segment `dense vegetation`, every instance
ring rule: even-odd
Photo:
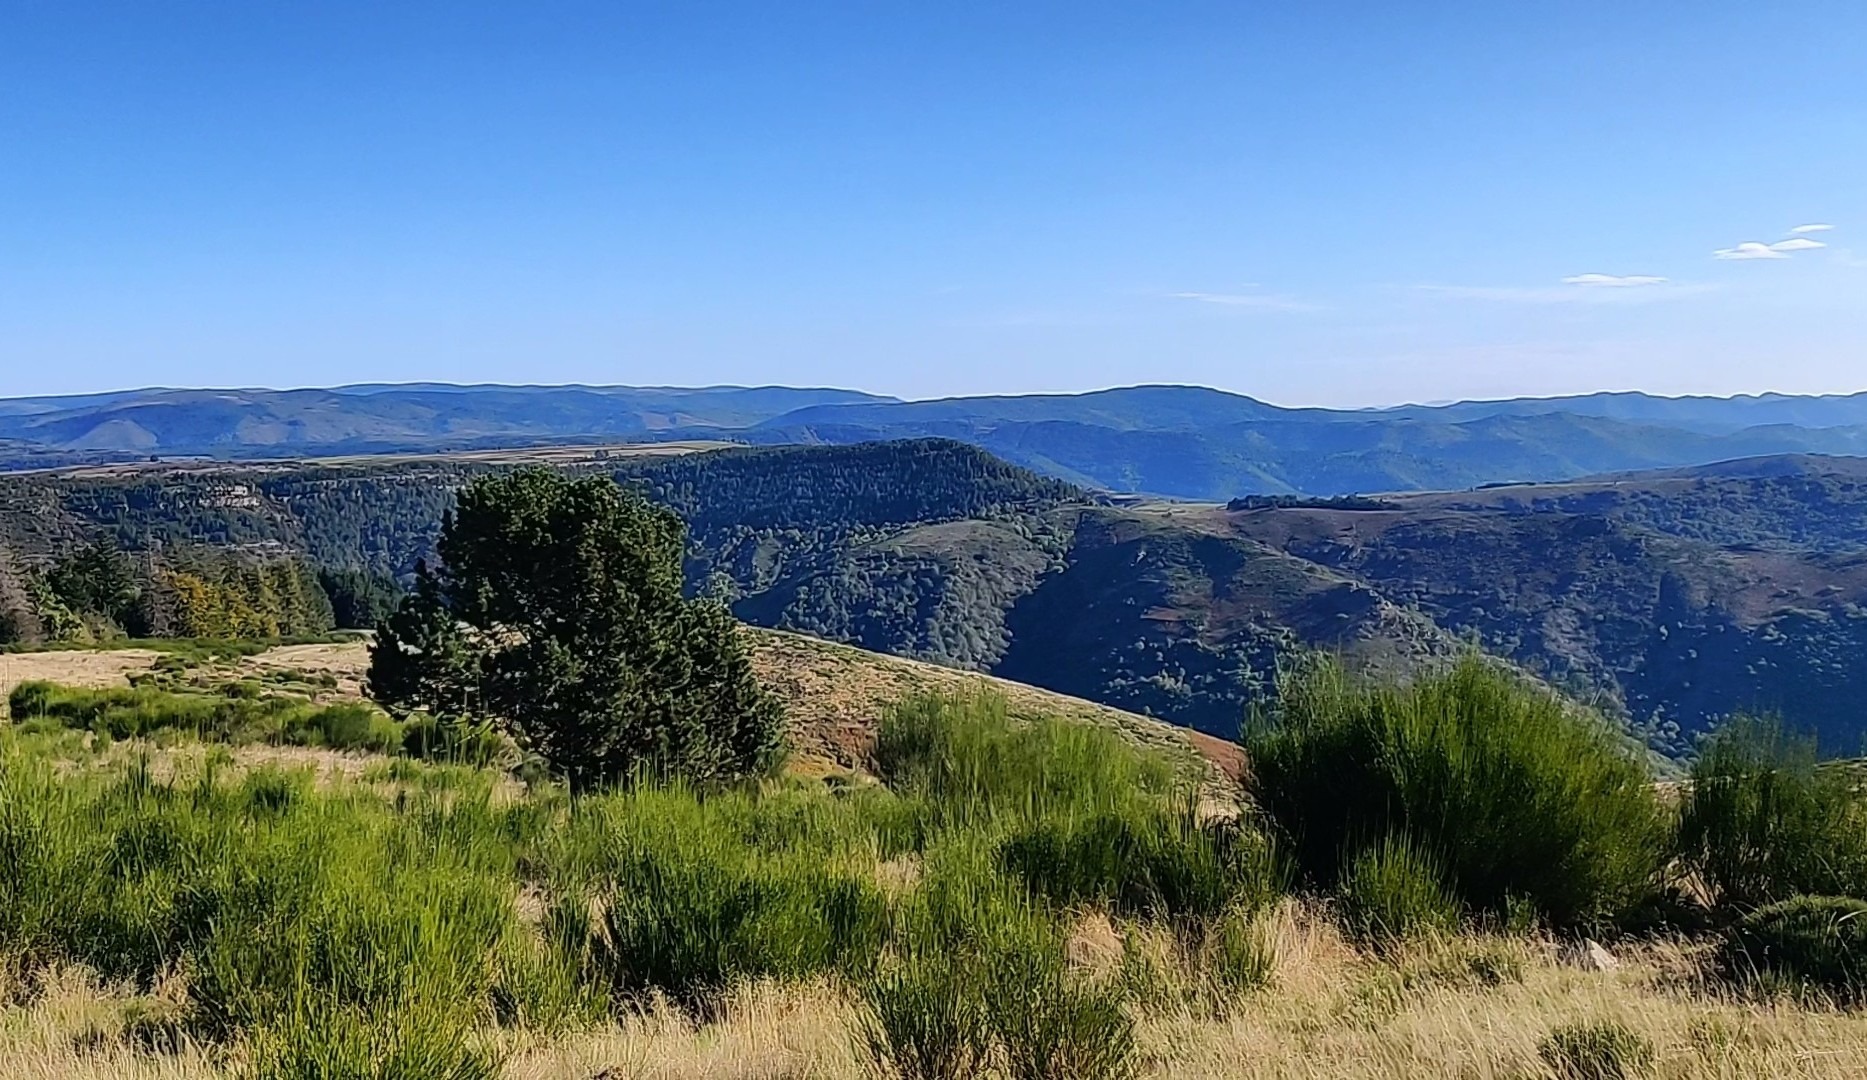
[[[1274,710],[1246,732],[1258,798],[1289,844],[1289,851],[1304,877],[1323,889],[1343,888],[1356,907],[1378,910],[1384,892],[1416,890],[1434,915],[1442,893],[1456,912],[1502,920],[1526,916],[1560,927],[1597,927],[1625,919],[1658,892],[1667,832],[1647,769],[1634,748],[1599,720],[1474,658],[1405,687],[1353,685],[1336,665],[1320,660],[1286,681]]]
[[[1757,910],[1716,892],[1713,907],[1674,917],[1663,868],[1747,841],[1753,820],[1707,815],[1674,846],[1667,802],[1593,718],[1553,707],[1544,693],[1474,665],[1410,687],[1351,686],[1326,668],[1306,674],[1274,723],[1254,730],[1263,814],[1234,818],[1200,807],[1185,762],[1150,756],[1095,728],[1057,721],[1014,722],[994,698],[910,700],[884,718],[872,760],[881,783],[776,780],[722,787],[644,781],[575,796],[545,782],[520,795],[494,770],[384,759],[349,780],[237,765],[217,744],[255,740],[395,751],[397,725],[369,709],[148,691],[77,691],[35,684],[13,694],[14,725],[0,749],[0,952],[25,979],[71,961],[142,988],[170,980],[169,1005],[136,1021],[150,1046],[197,1040],[236,1051],[252,1076],[496,1076],[515,1039],[579,1029],[668,1000],[704,1025],[748,982],[801,988],[827,979],[856,1003],[853,1037],[880,1076],[1119,1077],[1138,1067],[1138,1017],[1222,1016],[1275,977],[1265,919],[1285,889],[1320,898],[1351,938],[1385,959],[1477,924],[1507,938],[1553,924],[1607,935],[1727,924],[1702,976],[1739,992],[1848,1003],[1863,994],[1859,895],[1808,897],[1792,863],[1765,890],[1791,898]],[[1603,1023],[1555,1026],[1538,1050],[1554,1068],[1639,1059],[1651,1049],[1623,1028]],[[1780,760],[1754,740],[1718,774],[1756,789]],[[1519,977],[1496,945],[1443,958],[1493,982]],[[1115,954],[1086,966],[1076,943],[1084,918],[1115,927]],[[182,755],[199,738],[208,752],[151,763],[151,739]],[[1831,826],[1795,817],[1774,836]],[[145,749],[111,752],[122,737]]]
[[[841,978],[873,1009],[868,1037],[880,1068],[916,1076],[914,1061],[993,1062],[1017,1077],[1125,1075],[1133,1059],[1125,982],[1091,981],[1063,963],[1072,910],[1104,902],[1185,942],[1186,993],[1238,993],[1255,977],[1250,945],[1225,930],[1269,899],[1273,884],[1264,848],[1226,826],[1198,825],[1174,765],[1132,752],[1108,734],[1064,724],[1011,725],[993,701],[927,700],[904,708],[882,735],[891,786],[846,791],[786,782],[717,791],[643,785],[567,801],[547,790],[516,802],[493,797],[490,772],[408,765],[322,788],[300,775],[266,769],[240,774],[215,762],[159,780],[144,758],[58,780],[49,758],[82,750],[34,729],[7,739],[0,765],[0,950],[30,971],[64,960],[147,985],[179,965],[188,971],[186,1002],[159,1022],[195,1038],[245,1043],[259,1076],[493,1076],[501,1053],[491,1031],[584,1023],[663,994],[705,1019],[741,980]],[[907,859],[922,867],[912,886],[883,889],[882,864]],[[531,930],[516,914],[521,889],[544,898],[543,923]],[[971,1018],[958,1039],[947,1025],[956,1008]],[[37,689],[46,710],[67,709],[58,693]],[[1101,1063],[1060,1074],[1060,1061]],[[1116,857],[1139,843],[1147,859]]]
[[[641,770],[709,782],[763,773],[779,760],[783,721],[780,706],[756,684],[737,625],[718,601],[683,597],[681,565],[684,529],[679,518],[600,477],[571,478],[547,469],[531,469],[479,479],[464,489],[440,532],[437,570],[421,569],[416,589],[380,627],[371,648],[371,694],[399,714],[422,712],[438,721],[472,726],[499,723],[570,782],[573,791],[620,782]]]
[[[0,556],[0,643],[95,642],[117,638],[213,638],[274,639],[323,633],[337,625],[331,596],[321,576],[302,560],[288,556],[254,556],[208,548],[189,548],[134,558],[99,539],[50,564],[42,573],[22,566],[18,560]]]

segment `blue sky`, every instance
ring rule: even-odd
[[[374,380],[830,384],[912,396],[1070,389],[1164,381],[1212,384],[1282,403],[1339,405],[1614,389],[1670,393],[1867,389],[1867,5],[1855,0],[1510,3],[818,4],[60,2],[13,0],[0,20],[0,395],[150,385],[315,385]]]

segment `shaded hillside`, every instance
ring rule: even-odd
[[[986,671],[999,665],[1012,641],[1006,615],[1057,562],[1064,539],[1054,519],[1039,518],[1029,521],[957,521],[907,528],[884,537],[822,552],[794,572],[758,590],[755,582],[740,582],[751,593],[734,605],[735,614],[755,624],[794,629],[896,655],[926,659],[956,667]]]
[[[1213,527],[1196,512],[1090,510],[1081,514],[1065,564],[1007,614],[1013,644],[997,673],[1179,721],[1227,737],[1234,736],[1249,702],[1273,692],[1278,663],[1297,649],[1320,648],[1341,654],[1360,670],[1402,673],[1422,659],[1455,651],[1451,639],[1416,614],[1402,610],[1359,582]]]
[[[761,441],[838,443],[913,436],[936,436],[974,443],[1017,463],[1095,487],[1197,499],[1223,499],[1246,493],[1336,494],[1462,488],[1504,480],[1555,480],[1606,471],[1684,465],[1747,455],[1789,452],[1867,453],[1867,427],[1771,427],[1712,433],[1557,412],[1500,415],[1461,419],[1290,411],[1290,415],[1179,429],[1104,425],[1072,420],[921,419],[914,404],[891,406],[825,407],[775,419],[745,434]]]
[[[1522,486],[1470,494],[1397,497],[1393,509],[1352,511],[1320,507],[1265,508],[1226,514],[1230,531],[1355,578],[1456,634],[1474,636],[1490,651],[1514,659],[1584,697],[1599,697],[1651,731],[1656,746],[1684,750],[1691,733],[1736,710],[1780,712],[1794,724],[1814,728],[1836,752],[1854,752],[1867,728],[1867,715],[1858,704],[1867,690],[1867,552],[1860,540],[1867,500],[1857,464],[1805,460],[1792,467],[1721,468],[1708,475],[1665,474],[1541,488]]]
[[[734,450],[649,457],[578,456],[562,467],[606,472],[679,510],[690,524],[689,587],[726,597],[742,619],[945,666],[988,673],[1230,736],[1248,704],[1274,692],[1277,667],[1298,650],[1326,649],[1364,670],[1399,673],[1477,645],[1609,709],[1674,754],[1688,748],[1695,733],[1737,709],[1780,710],[1795,725],[1816,727],[1835,752],[1853,752],[1867,727],[1852,703],[1867,699],[1867,462],[1794,456],[1553,484],[1340,501],[1297,498],[1241,500],[1237,509],[1169,504],[1112,505],[952,440]],[[425,553],[459,483],[511,462],[480,457],[70,472],[0,477],[0,609],[38,604],[59,561],[97,537],[147,560],[209,551],[237,561],[193,572],[260,606],[270,587],[246,568],[302,558],[372,603],[380,581],[406,574]]]

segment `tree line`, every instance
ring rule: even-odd
[[[94,643],[118,639],[173,638],[274,639],[323,633],[336,628],[368,628],[393,609],[400,593],[392,580],[355,569],[319,569],[295,555],[259,555],[197,547],[168,550],[125,551],[104,535],[55,560],[36,564],[0,547],[0,644]]]

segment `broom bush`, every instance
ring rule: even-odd
[[[1332,661],[1313,662],[1283,679],[1277,709],[1248,723],[1244,741],[1252,759],[1257,796],[1307,881],[1333,891],[1364,845],[1399,834],[1436,855],[1450,896],[1473,913],[1501,918],[1523,902],[1554,927],[1587,927],[1625,917],[1655,893],[1668,844],[1667,824],[1646,767],[1634,747],[1599,719],[1472,657],[1447,673],[1396,686],[1356,685]]]

